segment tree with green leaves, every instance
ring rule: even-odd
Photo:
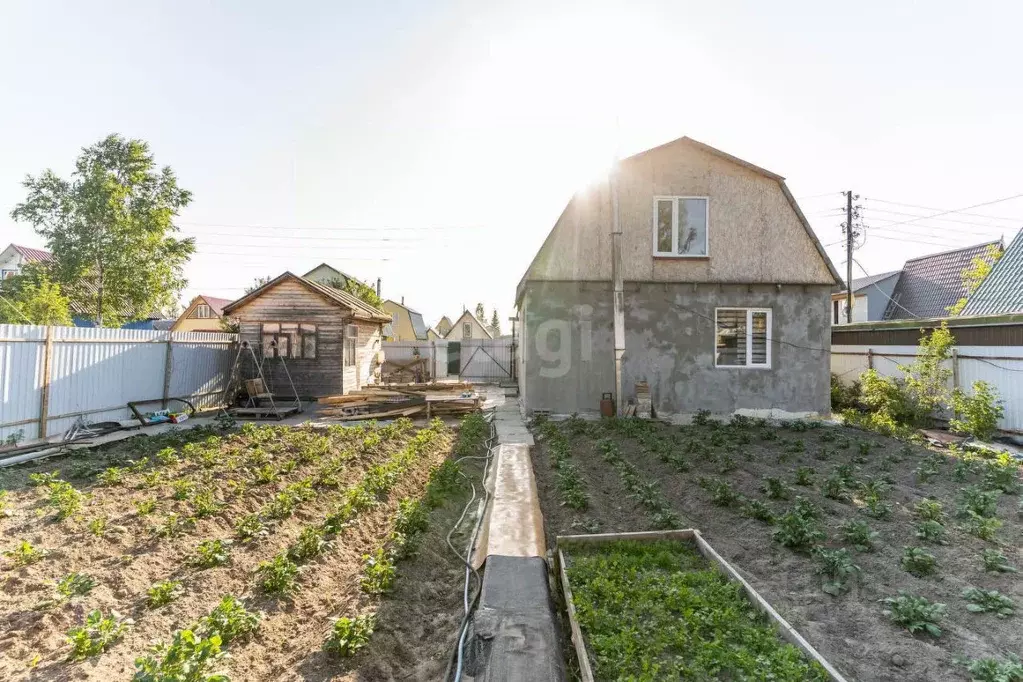
[[[244,294],[248,294],[263,286],[269,282],[274,278],[270,276],[255,277],[251,286],[245,287]]]
[[[482,324],[485,319],[485,310],[483,305],[480,301],[476,306],[475,311],[475,316],[479,319]]]
[[[490,329],[491,333],[495,336],[500,336],[501,332],[500,318],[496,309],[497,308],[493,309],[490,321]]]
[[[191,193],[179,187],[171,167],[158,168],[147,142],[114,134],[81,151],[70,178],[61,178],[50,169],[23,182],[28,197],[10,213],[15,220],[29,223],[44,239],[55,260],[47,266],[48,276],[100,326],[114,326],[172,304],[186,284],[182,269],[195,250],[194,238],[177,238],[178,229],[173,221],[181,209],[191,202]]]
[[[375,288],[350,277],[344,278],[337,278],[328,282],[328,286],[343,291],[356,297],[372,306],[379,308],[383,301],[377,294]]]
[[[962,297],[954,304],[946,309],[951,316],[960,315],[965,308],[969,298],[986,278],[1004,253],[998,244],[992,244],[987,247],[984,254],[973,257],[970,265],[961,273],[962,283],[966,291],[966,295]]]
[[[19,274],[4,281],[0,294],[0,323],[71,326],[72,322],[69,299],[61,292],[60,285],[51,281],[44,271],[37,267],[28,266]]]

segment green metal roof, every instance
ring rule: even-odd
[[[968,299],[963,315],[978,315],[1001,314],[1023,312],[1023,230],[1021,230],[978,288]]]

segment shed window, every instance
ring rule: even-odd
[[[708,197],[662,196],[654,198],[653,215],[653,255],[663,257],[703,257],[708,255]]]
[[[730,308],[718,308],[716,312],[715,365],[721,367],[769,368],[771,364],[771,309]]]
[[[299,358],[314,359],[316,355],[317,347],[316,326],[308,323],[299,323],[267,322],[262,324],[261,333],[261,340],[264,356],[269,357]]]
[[[358,325],[351,324],[346,326],[344,342],[344,349],[343,366],[348,367],[354,367],[357,363],[356,359],[357,355]]]
[[[208,319],[213,317],[212,310],[208,304],[200,304],[196,306],[195,313],[195,317],[199,319]]]

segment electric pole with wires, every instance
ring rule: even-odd
[[[841,225],[846,238],[847,260],[846,303],[846,322],[850,324],[853,320],[853,305],[854,295],[852,287],[853,273],[853,251],[856,247],[855,240],[861,234],[860,230],[862,226],[860,220],[861,206],[852,204],[854,199],[859,199],[859,195],[855,195],[849,190],[843,193],[846,198],[846,221]]]

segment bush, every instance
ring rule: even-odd
[[[897,597],[890,597],[880,601],[887,607],[883,612],[892,622],[905,628],[911,633],[924,632],[934,637],[940,637],[942,632],[937,623],[945,615],[946,605],[939,603],[932,603],[925,598],[913,596],[903,592]]]
[[[1003,416],[1004,410],[1001,403],[992,387],[986,382],[978,380],[973,383],[973,395],[968,395],[960,389],[956,389],[951,396],[952,408],[956,416],[950,420],[949,426],[952,431],[970,435],[981,440],[988,440],[996,433],[998,420]]]
[[[861,383],[858,381],[853,381],[849,386],[845,385],[841,382],[838,374],[832,372],[831,377],[831,407],[833,412],[841,411],[850,408],[855,408],[859,405],[861,394]]]

